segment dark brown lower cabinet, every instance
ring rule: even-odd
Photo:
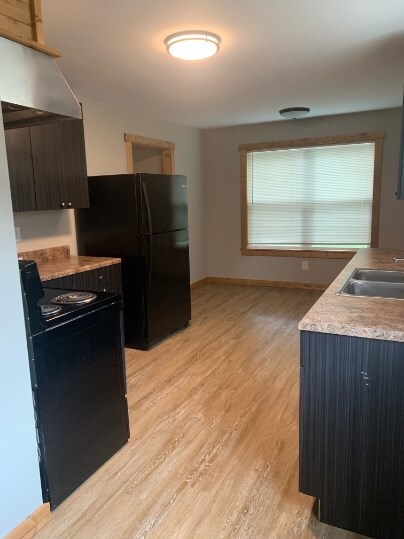
[[[302,331],[301,336],[300,446],[300,491],[317,498],[320,503],[319,517],[322,522],[353,531],[370,537],[392,539],[404,538],[404,343]]]
[[[42,283],[44,287],[50,288],[54,288],[71,290],[118,293],[122,294],[121,264],[111,264],[113,265],[106,266],[92,270],[77,273],[67,276],[53,279]]]

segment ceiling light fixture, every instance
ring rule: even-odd
[[[300,119],[305,117],[309,114],[310,110],[310,108],[306,107],[293,107],[289,108],[286,108],[279,110],[279,113],[283,118],[288,119],[294,119],[292,120]]]
[[[219,49],[220,39],[218,35],[209,32],[201,31],[185,31],[169,35],[164,42],[170,55],[183,60],[198,60],[210,57],[217,53]]]

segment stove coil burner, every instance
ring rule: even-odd
[[[51,299],[51,303],[58,304],[76,305],[89,303],[96,299],[96,294],[89,292],[74,291],[67,293],[63,294]]]
[[[49,317],[61,311],[62,307],[58,305],[51,305],[47,304],[45,305],[41,305],[40,307],[42,316],[45,318]]]

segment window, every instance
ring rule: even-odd
[[[242,254],[253,255],[300,256],[308,257],[349,258],[361,247],[377,246],[379,214],[380,185],[383,133],[366,133],[356,135],[243,145],[239,147],[240,152],[242,191]]]

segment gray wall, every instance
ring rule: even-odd
[[[42,503],[25,333],[13,222],[2,118],[0,118],[0,251],[1,255],[0,276],[0,295],[8,311],[0,317],[0,414],[2,429],[0,452],[0,537],[18,524]],[[160,119],[144,117],[113,105],[83,98],[84,121],[88,174],[110,174],[126,172],[126,159],[123,133],[125,132],[173,141],[176,145],[175,158],[177,172],[188,175],[188,190],[190,238],[191,282],[206,277],[206,250],[204,215],[204,199],[201,157],[201,130],[166,122]],[[22,251],[66,244],[70,245],[72,253],[76,252],[75,224],[73,210],[59,211],[26,212],[14,214],[15,225],[21,227],[22,241],[17,244],[18,251]]]
[[[2,117],[0,116],[0,247],[1,251],[0,278],[0,296],[2,300],[2,313],[0,319],[0,418],[1,429],[0,458],[0,537],[4,535],[18,524],[42,503],[30,381],[25,332],[13,223],[11,201]]]
[[[134,165],[134,172],[154,173],[159,174],[161,173],[161,152],[158,150],[140,147],[136,145],[132,145],[132,149]]]
[[[206,130],[202,132],[207,240],[207,267],[209,276],[315,283],[330,283],[345,265],[348,260],[322,259],[309,259],[309,271],[302,271],[302,258],[287,257],[241,256],[240,251],[241,242],[240,233],[240,172],[238,146],[240,144],[324,136],[352,134],[373,131],[385,131],[382,178],[381,211],[379,242],[379,247],[404,249],[404,201],[397,201],[394,196],[397,180],[401,109],[389,109],[385,110],[307,119],[296,121],[285,121]]]
[[[189,227],[190,249],[191,283],[206,277],[206,248],[205,225],[204,190],[202,174],[201,130],[167,122],[161,119],[144,116],[137,111],[133,112],[116,104],[109,104],[86,98],[79,98],[83,105],[84,125],[88,175],[125,173],[127,169],[125,147],[123,133],[128,133],[175,142],[175,173],[186,175],[188,180]],[[72,254],[77,254],[76,236],[73,210],[55,210],[57,211],[23,212],[14,214],[15,225],[20,227],[22,240],[17,246],[18,252],[67,244],[71,249]]]

